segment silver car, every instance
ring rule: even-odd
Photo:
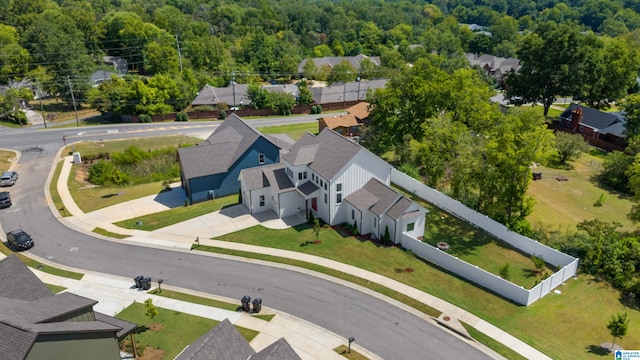
[[[16,182],[18,179],[18,173],[16,172],[4,172],[0,178],[0,186],[13,186]]]

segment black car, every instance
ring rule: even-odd
[[[4,191],[6,192],[0,192],[0,208],[6,208],[11,206],[12,204],[9,192]]]
[[[34,245],[33,241],[30,235],[20,229],[15,230],[11,231],[6,234],[7,240],[10,246],[17,250],[24,250],[32,248]]]

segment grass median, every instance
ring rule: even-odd
[[[13,255],[17,256],[19,260],[27,266],[53,275],[64,277],[77,280],[81,280],[83,278],[84,274],[71,271],[65,270],[47,265],[40,262],[36,260],[30,258],[20,253],[15,252],[6,246],[6,243],[0,245],[0,252],[7,256]]]

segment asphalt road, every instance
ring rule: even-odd
[[[39,256],[61,264],[92,271],[130,277],[140,274],[157,279],[162,277],[167,284],[238,299],[245,295],[262,298],[263,304],[304,319],[346,337],[354,336],[358,344],[386,359],[489,359],[485,354],[416,316],[376,298],[353,289],[325,280],[294,271],[184,252],[163,250],[101,240],[66,227],[55,219],[45,200],[44,187],[56,153],[63,144],[62,135],[69,141],[135,137],[152,135],[183,134],[213,130],[220,122],[203,123],[187,123],[133,124],[83,128],[48,129],[44,130],[0,128],[0,148],[20,150],[22,155],[19,165],[20,178],[16,186],[10,189],[14,204],[11,208],[0,210],[0,220],[4,229],[23,228],[35,238],[36,246],[30,251]],[[309,121],[311,119],[299,118],[256,120],[263,126]]]

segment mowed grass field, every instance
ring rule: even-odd
[[[636,228],[627,216],[633,204],[632,200],[628,196],[603,188],[593,179],[602,169],[602,158],[584,153],[578,160],[571,162],[572,170],[555,169],[543,166],[538,167],[533,171],[542,172],[542,180],[531,181],[528,191],[528,195],[533,197],[536,201],[528,220],[535,228],[539,226],[551,230],[557,230],[563,233],[575,231],[577,224],[582,221],[595,219],[620,222],[623,230],[632,230]],[[604,201],[601,207],[594,207],[594,203],[604,194]],[[557,176],[566,177],[568,181],[556,181]]]
[[[16,153],[12,151],[2,150],[0,150],[0,173],[1,173],[8,170],[12,162],[12,159],[16,158]]]

